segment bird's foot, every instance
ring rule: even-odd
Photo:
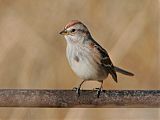
[[[97,91],[96,95],[97,93],[97,98],[99,98],[102,91],[103,91],[102,87],[98,88],[95,88]]]
[[[80,94],[80,87],[76,88],[78,87],[74,87],[73,90],[75,90],[79,98]]]

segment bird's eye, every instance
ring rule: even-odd
[[[75,29],[72,29],[71,31],[72,33],[75,32]]]

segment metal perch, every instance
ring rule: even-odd
[[[97,98],[96,91],[92,90],[83,90],[81,91],[81,95],[78,97],[74,90],[50,90],[42,89],[44,90],[36,89],[0,89],[0,107],[51,107],[67,107],[65,108],[74,107],[91,107],[89,108],[96,107],[107,107],[111,108],[126,107],[140,107],[144,108],[151,107],[157,108],[160,107],[160,90],[106,90],[102,92],[99,98]]]

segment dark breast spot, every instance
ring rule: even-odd
[[[79,57],[78,56],[74,56],[74,60],[77,62],[79,62]]]

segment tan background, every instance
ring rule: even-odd
[[[70,89],[77,85],[81,81],[71,70],[66,60],[65,53],[66,43],[63,37],[58,34],[61,29],[63,28],[66,23],[73,19],[78,19],[85,23],[94,37],[103,47],[107,49],[113,61],[113,63],[129,70],[135,73],[135,77],[128,77],[118,74],[118,78],[119,82],[116,84],[110,77],[105,81],[104,86],[105,89],[160,89],[159,80],[160,57],[158,47],[159,49],[158,32],[158,0],[80,0],[78,1],[72,0],[0,0],[0,88],[43,88]],[[0,120],[54,120],[58,119],[73,120],[103,119],[116,120],[156,120],[160,119],[160,113],[159,109],[134,109],[136,108],[128,109],[124,108],[118,109],[71,109],[40,109],[36,108],[32,109],[19,108],[0,108]],[[84,88],[93,88],[99,85],[95,82],[90,82],[84,85]]]

